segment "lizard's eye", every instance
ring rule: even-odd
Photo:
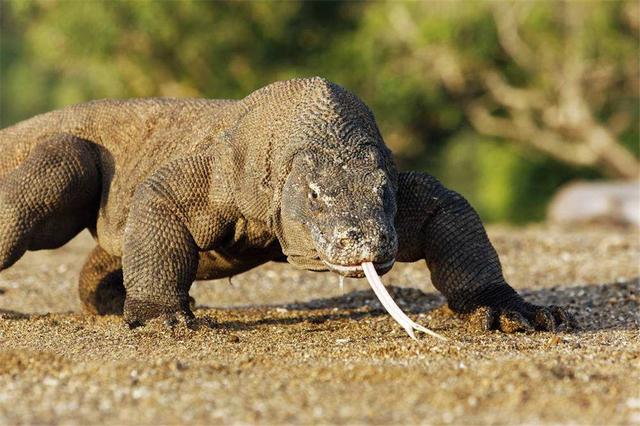
[[[319,195],[317,190],[314,188],[310,188],[308,193],[309,207],[310,211],[314,213],[320,213],[323,209],[322,204],[319,199]]]

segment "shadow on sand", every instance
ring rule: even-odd
[[[640,276],[629,280],[606,284],[591,284],[570,287],[559,285],[542,289],[518,289],[527,301],[537,304],[566,306],[575,317],[579,326],[578,332],[605,330],[640,330]],[[339,297],[316,299],[301,303],[252,306],[253,309],[264,310],[264,318],[253,321],[218,321],[207,315],[208,308],[199,308],[205,312],[199,321],[200,325],[213,328],[248,329],[275,324],[287,325],[305,322],[316,324],[321,324],[332,320],[347,319],[357,320],[364,317],[387,315],[371,290],[352,291]],[[389,286],[388,289],[393,298],[404,312],[416,314],[430,312],[446,303],[444,297],[438,293],[425,293],[418,289]],[[9,320],[25,320],[37,315],[26,314],[11,310],[0,309],[0,319]],[[289,314],[285,316],[272,314],[277,309],[285,309]],[[248,309],[244,307],[228,309]]]
[[[0,309],[0,319],[19,320],[28,319],[33,315],[21,313],[13,310],[4,309]]]
[[[592,284],[570,287],[560,285],[537,290],[518,289],[527,301],[537,304],[566,306],[576,318],[579,332],[616,329],[621,330],[640,330],[640,278],[635,278],[630,280],[606,284]],[[310,315],[290,316],[284,318],[274,317],[267,313],[263,319],[252,321],[229,321],[217,322],[206,317],[204,321],[212,327],[235,329],[248,329],[273,324],[285,325],[306,322],[319,324],[330,320],[345,319],[358,319],[368,316],[376,316],[386,314],[371,290],[354,291],[338,297],[316,299],[301,303],[259,306],[255,307],[273,309],[282,308],[288,311],[325,311]],[[446,303],[444,297],[437,293],[425,293],[418,289],[389,286],[388,290],[398,305],[406,312],[416,314],[429,312]]]

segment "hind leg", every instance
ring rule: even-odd
[[[125,297],[125,289],[123,283],[122,265],[121,258],[116,256],[111,255],[105,251],[98,245],[90,254],[81,271],[79,281],[79,295],[84,311],[88,313],[101,315],[110,314],[122,314]]]
[[[61,246],[94,221],[97,209],[100,184],[96,156],[89,142],[67,135],[56,135],[39,144],[21,165],[0,177],[0,270],[6,269],[14,263],[28,250],[55,248]]]

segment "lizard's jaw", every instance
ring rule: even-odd
[[[346,277],[361,278],[365,276],[363,268],[361,264],[355,265],[343,265],[331,263],[327,261],[324,261],[331,271],[339,274]],[[374,263],[375,268],[377,272],[381,275],[389,271],[395,262],[395,258],[386,262],[380,263]]]

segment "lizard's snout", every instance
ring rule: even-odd
[[[350,250],[360,249],[363,257],[370,257],[377,252],[379,248],[383,248],[386,243],[387,238],[384,234],[378,235],[377,238],[367,238],[363,231],[352,229],[337,237],[335,244],[339,249],[347,251]]]
[[[327,256],[332,263],[342,265],[358,265],[364,262],[384,263],[394,258],[397,250],[397,240],[394,229],[388,230],[383,227],[371,225],[359,227],[354,226],[340,227],[335,228],[329,249],[327,251]]]

